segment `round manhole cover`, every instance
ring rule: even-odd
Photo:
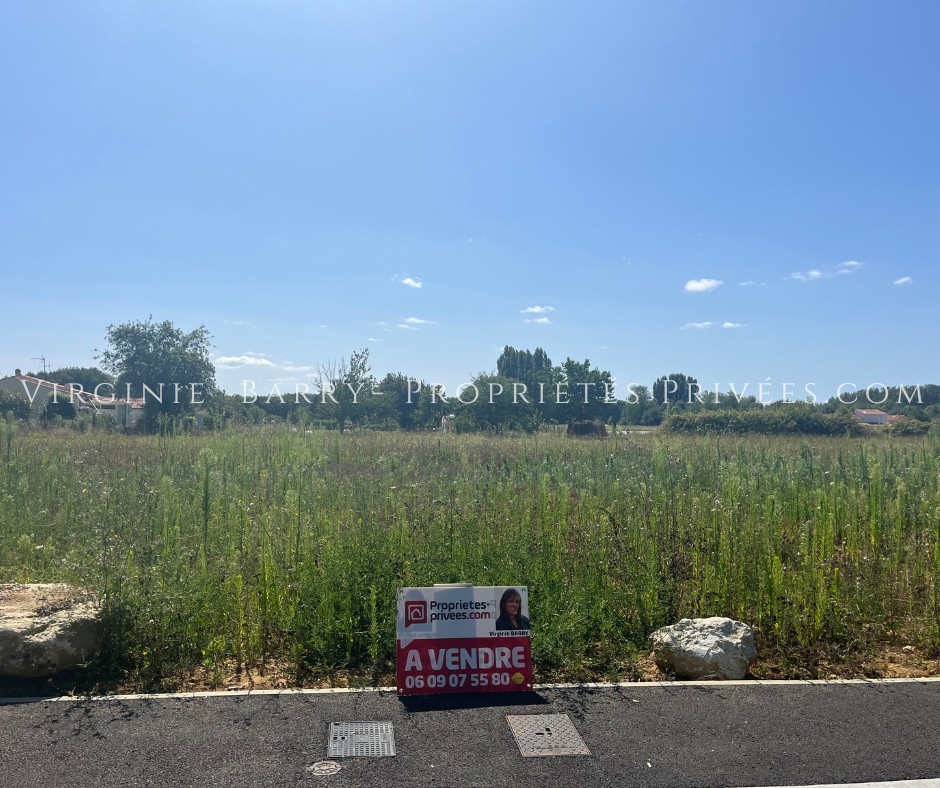
[[[315,762],[315,763],[308,767],[308,771],[313,774],[319,776],[327,776],[337,774],[341,769],[340,764],[335,761],[326,760]]]

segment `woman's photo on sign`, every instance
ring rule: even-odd
[[[500,614],[496,621],[495,630],[500,631],[512,630],[525,631],[530,630],[530,621],[522,612],[522,598],[518,590],[509,587],[502,595],[499,604]]]

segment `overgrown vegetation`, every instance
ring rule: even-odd
[[[201,435],[127,436],[65,430],[26,431],[4,421],[0,433],[0,581],[63,581],[87,586],[104,595],[108,612],[108,645],[100,666],[140,686],[155,686],[199,665],[213,670],[227,662],[289,664],[300,676],[310,671],[386,672],[394,653],[395,588],[463,580],[479,584],[527,584],[530,590],[534,658],[542,676],[617,675],[654,629],[684,616],[730,615],[758,626],[762,651],[782,665],[811,670],[820,657],[833,660],[893,642],[915,642],[935,650],[940,646],[940,441],[933,437],[859,440],[628,436],[596,442],[543,434],[508,438],[442,434],[305,432],[284,427]]]
[[[666,429],[674,432],[693,433],[752,433],[766,435],[795,435],[843,436],[857,434],[862,430],[846,413],[824,414],[809,405],[791,404],[785,407],[741,410],[706,410],[693,413],[673,413],[663,422]]]

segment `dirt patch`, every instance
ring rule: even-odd
[[[269,662],[263,665],[237,667],[234,663],[224,665],[222,669],[211,670],[201,667],[181,676],[165,680],[158,686],[143,686],[127,680],[100,681],[88,676],[65,674],[49,679],[0,679],[0,697],[48,697],[130,693],[228,691],[287,689],[324,689],[395,686],[395,676],[392,666],[368,673],[341,671],[325,674],[309,674],[299,678],[294,669],[285,663]],[[838,663],[821,662],[812,666],[785,665],[772,659],[759,660],[752,668],[751,677],[759,679],[834,679],[923,678],[940,676],[940,659],[913,646],[887,647],[876,655]],[[581,675],[536,671],[536,683],[631,681],[642,682],[675,680],[658,668],[650,655],[643,653],[614,673],[593,670]]]
[[[372,675],[359,675],[344,671],[327,674],[310,674],[299,678],[296,670],[287,664],[269,662],[264,665],[238,667],[235,663],[227,663],[221,671],[199,668],[187,674],[179,680],[172,683],[174,688],[162,691],[231,691],[285,689],[291,688],[324,689],[395,685],[394,673],[379,674],[378,681],[373,681]]]
[[[86,590],[63,584],[21,584],[13,583],[0,585],[0,619],[7,620],[48,616],[61,611],[70,609],[89,600],[90,596]]]
[[[0,588],[0,615],[4,618],[17,618],[31,616],[44,616],[73,606],[87,595],[80,590],[63,584],[36,584],[32,585],[16,584],[2,584]]]

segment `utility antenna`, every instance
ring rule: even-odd
[[[40,357],[31,357],[31,360],[40,360],[42,363],[42,370],[43,374],[46,374],[48,370],[47,367],[47,362],[45,356],[41,355]]]

